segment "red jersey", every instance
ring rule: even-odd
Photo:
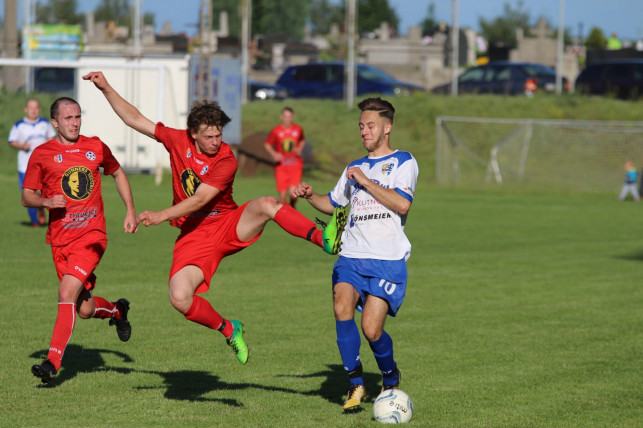
[[[181,130],[170,128],[159,122],[155,129],[155,138],[164,145],[170,156],[170,162],[172,171],[173,193],[173,206],[193,195],[199,185],[203,182],[222,191],[199,210],[181,218],[169,221],[172,225],[182,229],[192,229],[198,226],[213,223],[217,215],[238,208],[232,196],[232,187],[238,164],[230,146],[222,142],[219,150],[216,155],[212,156],[197,153],[195,143],[188,130]]]
[[[53,139],[37,147],[34,151],[29,161],[23,186],[25,188],[41,191],[42,197],[48,198],[61,193],[66,197],[66,207],[51,209],[46,241],[53,246],[66,245],[90,231],[96,230],[106,234],[103,199],[101,193],[101,176],[99,168],[103,168],[105,175],[111,175],[119,169],[120,165],[108,147],[98,137],[86,137],[81,135],[76,143],[71,145],[64,145]]]
[[[272,146],[277,152],[282,154],[284,157],[280,165],[288,165],[296,163],[298,157],[296,154],[295,150],[305,139],[302,127],[293,123],[288,127],[284,127],[282,123],[273,128],[266,139],[266,143]]]

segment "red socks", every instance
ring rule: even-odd
[[[233,327],[230,322],[225,322],[224,318],[219,313],[215,311],[211,304],[205,299],[195,294],[192,304],[184,316],[189,320],[207,327],[214,330],[220,330],[226,338],[232,336]]]
[[[74,328],[76,317],[76,303],[58,303],[58,314],[55,323],[47,359],[53,364],[56,370],[60,369],[65,349],[72,334]]]
[[[290,234],[294,236],[306,239],[323,248],[322,237],[322,231],[316,228],[315,223],[304,216],[292,207],[288,205],[285,205],[277,211],[274,217],[274,221],[283,229]]]
[[[95,304],[95,312],[92,318],[97,318],[101,319],[110,318],[115,317],[113,318],[120,319],[121,317],[121,312],[119,306],[114,302],[110,302],[101,297],[95,296],[93,297]]]

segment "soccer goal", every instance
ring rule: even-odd
[[[614,191],[622,184],[625,173],[623,166],[625,160],[631,160],[639,170],[643,165],[643,122],[622,122],[476,118],[439,116],[436,121],[436,178],[439,183],[452,183],[473,184],[482,182],[523,184],[536,189],[564,189],[584,191]]]

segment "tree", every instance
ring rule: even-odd
[[[483,18],[479,18],[479,25],[481,29],[481,35],[492,45],[508,47],[516,47],[516,30],[521,27],[524,31],[524,34],[527,35],[529,31],[529,22],[530,20],[529,13],[523,9],[523,2],[518,0],[516,9],[514,9],[507,2],[504,6],[504,15],[496,18],[492,21],[488,21]]]
[[[266,35],[283,34],[288,38],[294,40],[301,40],[303,37],[306,20],[309,15],[309,0],[252,0],[252,19],[251,26],[253,34],[262,34]],[[213,0],[212,6],[213,20],[213,29],[219,29],[219,13],[225,10],[228,14],[229,31],[231,36],[239,36],[241,27],[239,5],[239,0]]]
[[[358,0],[358,10],[357,25],[359,33],[371,32],[379,28],[382,22],[387,22],[390,28],[396,32],[397,32],[399,24],[399,18],[395,10],[388,5],[388,0]]]
[[[253,0],[252,21],[252,27],[253,33],[266,35],[275,34],[283,34],[287,38],[294,41],[299,41],[303,39],[306,22],[309,15],[310,5],[309,0]]]
[[[112,21],[118,26],[123,26],[130,27],[131,23],[131,14],[129,6],[129,0],[102,0],[100,2],[94,11],[95,21],[107,22]]]
[[[341,4],[332,4],[327,0],[312,0],[310,7],[310,24],[311,22],[313,32],[317,34],[325,34],[329,33],[332,24],[342,24],[344,19],[344,10]]]
[[[606,47],[607,43],[607,39],[601,29],[597,27],[593,27],[591,30],[589,35],[585,41],[585,47],[588,49],[602,49]]]
[[[84,15],[77,13],[77,0],[48,0],[45,4],[38,1],[36,9],[36,23],[45,24],[67,24],[71,25],[82,24]]]
[[[427,15],[424,20],[420,24],[422,28],[422,34],[425,36],[432,36],[435,32],[438,25],[438,21],[435,14],[435,3],[431,2],[428,7]]]

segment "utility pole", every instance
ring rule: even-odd
[[[459,61],[459,0],[452,0],[452,21],[453,19],[452,28],[452,53],[451,64],[452,68],[451,91],[451,96],[458,97],[458,83]]]
[[[208,100],[212,94],[211,90],[210,69],[210,62],[212,51],[211,47],[212,27],[212,15],[211,0],[202,0],[200,10],[200,34],[201,42],[199,62],[199,75],[197,80],[198,84],[198,94],[197,99]]]
[[[245,105],[248,101],[248,83],[249,61],[249,46],[251,30],[251,20],[252,0],[241,0],[241,24],[242,22],[241,47],[241,103]]]
[[[356,0],[346,0],[346,20],[347,52],[348,50],[347,60],[345,68],[345,95],[348,108],[352,109],[354,103],[355,91],[356,70],[355,61],[355,42],[356,14]]]
[[[563,59],[564,37],[564,10],[565,4],[564,0],[559,0],[559,17],[557,43],[556,77],[555,88],[558,95],[562,94],[562,75]]]

